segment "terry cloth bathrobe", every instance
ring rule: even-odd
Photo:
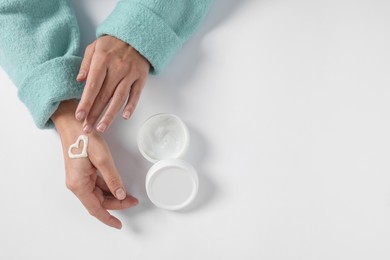
[[[77,56],[79,45],[79,31],[77,21],[69,0],[0,0],[0,65],[5,71],[18,89],[18,96],[31,112],[34,121],[39,128],[50,128],[54,126],[50,119],[61,101],[71,99],[80,99],[85,84],[75,81],[83,58]],[[150,73],[155,74],[160,73],[174,55],[182,46],[185,41],[191,36],[209,8],[211,0],[123,0],[118,2],[114,10],[96,30],[96,38],[106,34],[115,37],[131,45],[149,61],[152,66]]]

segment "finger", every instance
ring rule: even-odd
[[[94,193],[86,193],[82,195],[79,195],[79,198],[82,203],[86,208],[91,215],[95,217],[102,222],[107,225],[121,230],[122,224],[119,219],[118,219],[110,214],[107,210],[103,208],[100,202]]]
[[[97,175],[96,184],[101,190],[107,193],[108,191],[111,194],[110,190],[102,177]]]
[[[94,41],[94,42],[86,47],[84,55],[80,68],[79,72],[76,79],[77,81],[81,82],[85,80],[86,80],[91,63],[92,58],[95,50],[95,45],[96,41]]]
[[[138,79],[138,80],[134,82],[131,88],[129,97],[126,105],[123,111],[123,113],[122,115],[125,120],[129,119],[133,113],[139,100],[146,81],[145,79]]]
[[[98,187],[95,187],[93,192],[98,199],[101,204],[102,204],[105,199],[103,190]]]
[[[102,205],[105,209],[110,210],[121,210],[129,208],[134,206],[138,204],[138,200],[135,198],[129,195],[123,200],[119,200],[111,196],[108,196],[104,197],[104,202],[103,200]]]
[[[107,73],[107,66],[104,61],[104,59],[99,56],[95,54],[92,59],[90,69],[88,73],[88,77],[86,83],[81,99],[76,110],[76,119],[80,120],[84,120],[88,114],[101,88]],[[91,131],[84,131],[88,133]],[[86,130],[92,130],[91,128]]]
[[[102,205],[105,209],[112,210],[118,210],[128,208],[134,206],[138,204],[138,199],[130,195],[127,195],[125,199],[121,201],[117,199],[113,196],[103,178],[97,175],[96,184],[97,187],[95,189],[98,197],[102,204]]]
[[[84,124],[84,128],[87,130],[92,130],[92,128],[96,125],[97,121],[110,101],[121,78],[119,76],[115,75],[112,73],[108,72],[105,80],[103,84],[102,88],[95,101],[86,119]]]
[[[104,115],[97,126],[97,131],[102,132],[104,132],[112,123],[116,117],[121,108],[125,103],[129,95],[131,85],[135,81],[129,77],[125,77],[119,84],[114,93],[106,111]]]
[[[101,159],[95,159],[95,154],[91,154],[93,160],[96,168],[98,169],[111,193],[119,200],[122,200],[126,198],[126,193],[120,175],[119,175],[112,157],[109,151],[105,148],[99,149],[99,153],[106,154],[102,157],[96,157]]]

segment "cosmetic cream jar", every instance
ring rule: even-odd
[[[137,142],[140,152],[146,159],[154,164],[149,170],[146,177],[146,191],[149,198],[155,205],[161,208],[171,210],[179,210],[189,205],[195,198],[197,194],[199,185],[198,176],[193,166],[180,158],[186,153],[190,142],[190,138],[188,129],[182,120],[174,114],[156,114],[145,121],[139,130]]]

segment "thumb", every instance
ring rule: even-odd
[[[97,163],[94,163],[95,166],[101,174],[111,193],[119,200],[123,200],[127,197],[126,192],[121,178],[116,168],[115,164],[111,155],[108,149],[101,149],[99,152],[101,157],[100,158],[104,157],[102,158],[104,159],[97,160]]]
[[[93,55],[95,51],[95,45],[96,41],[95,41],[86,47],[84,57],[81,64],[79,72],[77,76],[76,80],[80,82],[86,80],[89,70]]]
[[[126,192],[124,188],[123,183],[120,176],[117,171],[114,165],[111,166],[106,168],[104,167],[100,167],[100,172],[110,191],[118,200],[124,200],[126,197]]]

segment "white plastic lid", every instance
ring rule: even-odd
[[[178,117],[172,114],[156,114],[145,121],[139,130],[137,142],[138,143],[138,147],[142,155],[148,160],[154,163],[161,160],[175,158],[179,158],[186,153],[190,141],[189,132],[183,121]]]
[[[169,210],[178,210],[183,208],[190,204],[196,197],[198,190],[198,177],[194,168],[188,163],[179,159],[170,159],[164,160],[158,162],[151,167],[146,177],[146,190],[149,198],[158,207]]]

